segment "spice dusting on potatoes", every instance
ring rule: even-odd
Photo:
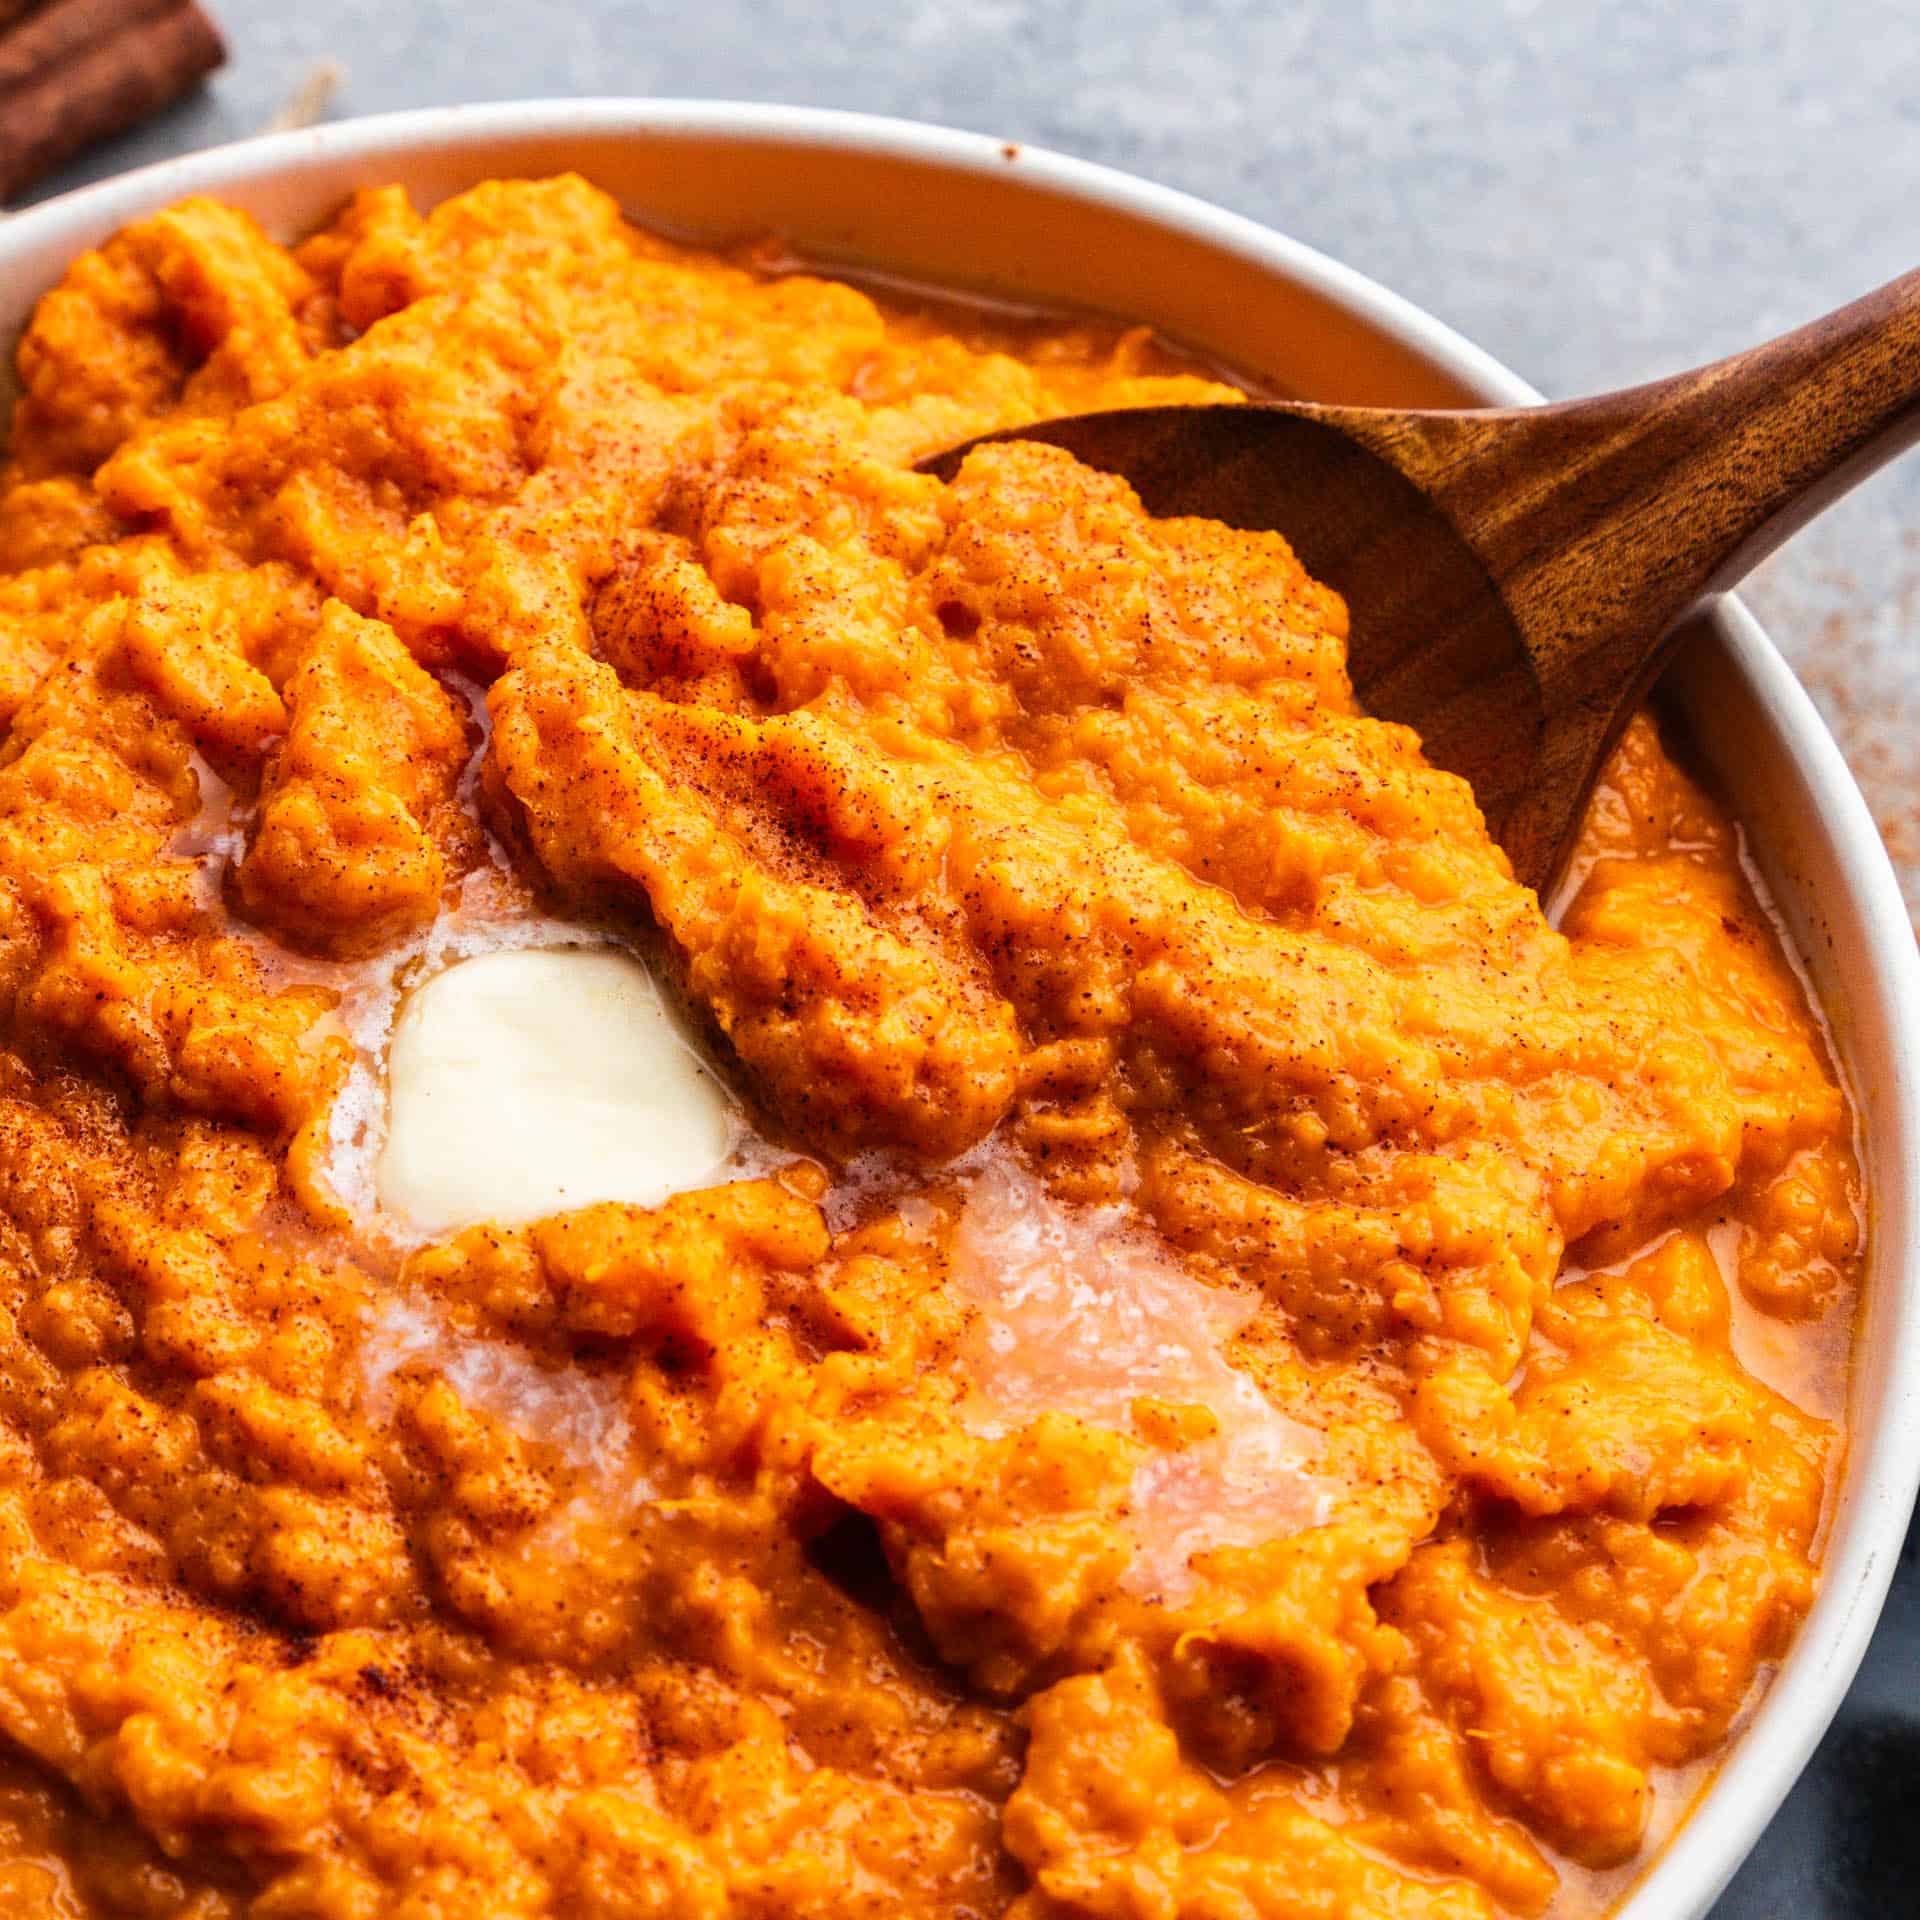
[[[1147,518],[1124,485],[1031,443],[981,449],[948,486],[912,463],[963,436],[1078,407],[1224,396],[1139,337],[916,308],[667,246],[577,179],[486,185],[425,215],[378,189],[292,251],[208,201],[148,218],[76,263],[27,331],[0,531],[0,1889],[35,1913],[212,1920],[778,1920],[823,1914],[1045,1920],[1468,1920],[1593,1910],[1658,1836],[1805,1612],[1838,1458],[1862,1206],[1846,1108],[1810,1010],[1743,875],[1734,831],[1638,721],[1614,757],[1561,931],[1512,880],[1466,789],[1349,696],[1343,608],[1277,537]],[[409,1240],[339,1167],[375,1149],[385,1027],[483,894],[488,915],[629,946],[681,997],[765,1144],[722,1185]]]

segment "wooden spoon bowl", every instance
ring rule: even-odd
[[[982,437],[1049,442],[1129,481],[1155,516],[1201,516],[1285,535],[1309,571],[1345,596],[1351,616],[1350,676],[1367,710],[1417,729],[1431,761],[1465,776],[1519,877],[1545,895],[1566,860],[1607,753],[1660,670],[1686,613],[1735,582],[1808,518],[1920,436],[1920,272],[1775,341],[1684,375],[1594,398],[1534,408],[1410,412],[1278,402],[1125,409],[1062,418]],[[950,478],[977,440],[921,463]]]

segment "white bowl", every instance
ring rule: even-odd
[[[812,256],[870,263],[915,276],[1131,316],[1291,391],[1321,399],[1428,405],[1534,402],[1535,391],[1441,323],[1350,269],[1254,223],[1117,172],[984,137],[857,115],[730,103],[594,100],[429,110],[263,138],[153,166],[0,222],[0,327],[13,332],[71,258],[135,216],[191,193],[212,192],[249,209],[282,235],[316,224],[357,184],[397,181],[428,202],[491,176],[577,169],[611,190],[638,216],[711,237],[780,233]],[[1920,957],[1888,859],[1864,803],[1816,710],[1754,619],[1732,599],[1712,613],[1667,678],[1696,743],[1731,798],[1829,1019],[1861,1120],[1871,1224],[1866,1301],[1852,1388],[1853,1441],[1827,1539],[1822,1590],[1790,1654],[1697,1807],[1621,1909],[1620,1920],[1698,1920],[1746,1853],[1812,1752],[1857,1670],[1897,1560],[1920,1475],[1920,1273],[1913,1212],[1920,1185]]]

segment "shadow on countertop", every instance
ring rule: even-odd
[[[1920,1913],[1920,1519],[1909,1530],[1884,1614],[1854,1688],[1800,1781],[1715,1909],[1710,1920],[1890,1920]]]

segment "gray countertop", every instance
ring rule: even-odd
[[[465,100],[591,93],[737,97],[858,108],[957,124],[1098,159],[1183,187],[1323,247],[1436,312],[1552,395],[1598,389],[1677,369],[1794,325],[1914,265],[1920,252],[1920,14],[1908,0],[1613,0],[1110,0],[899,0],[888,6],[805,0],[208,0],[229,31],[233,62],[203,95],[49,183],[46,192],[166,154],[258,131],[323,57],[346,65],[335,115]],[[1920,459],[1871,481],[1765,566],[1747,596],[1829,713],[1920,904]],[[1920,1769],[1920,1550],[1910,1535],[1892,1605],[1847,1708],[1785,1811],[1716,1912],[1716,1920],[1864,1920],[1920,1911],[1920,1819],[1907,1810]]]

